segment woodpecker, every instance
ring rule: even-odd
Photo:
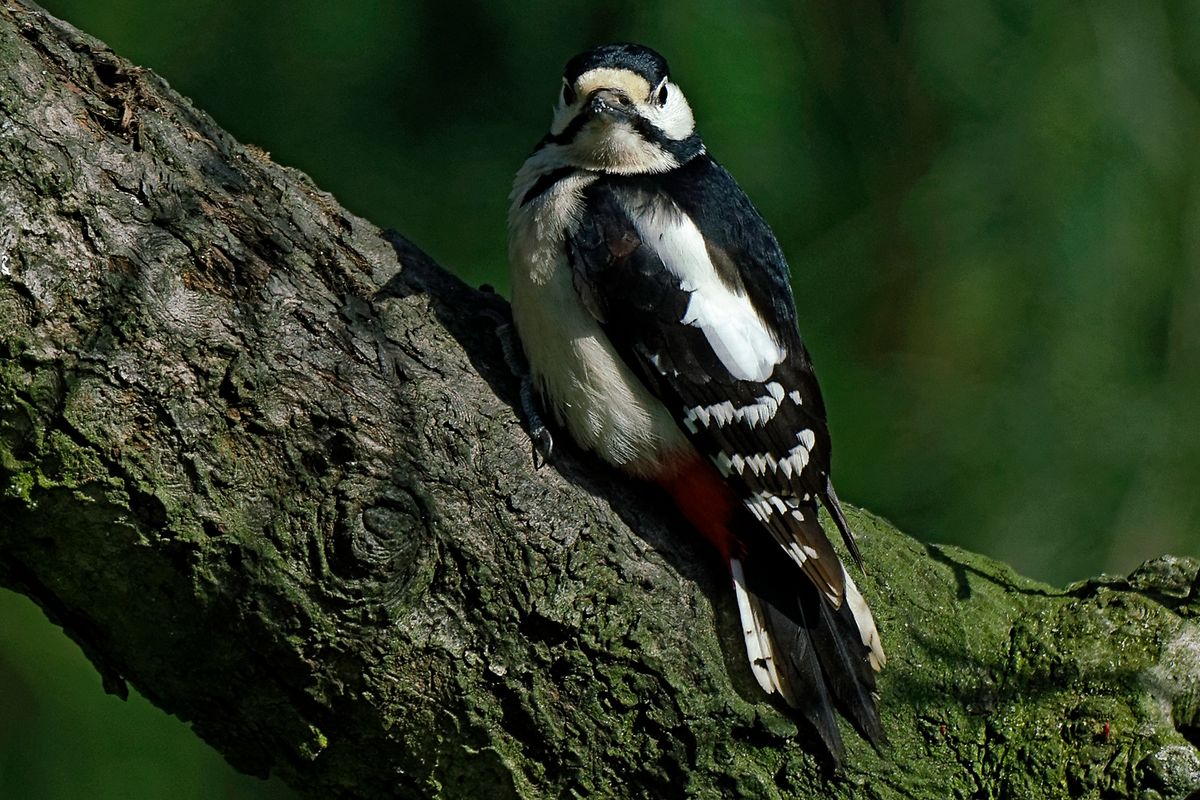
[[[825,507],[859,566],[861,557],[830,480],[830,443],[824,406],[809,354],[798,332],[789,268],[774,234],[729,173],[708,153],[695,128],[693,112],[662,56],[645,46],[620,42],[584,51],[567,62],[551,126],[515,177],[508,220],[513,319],[543,404],[577,443],[633,477],[655,482],[667,491],[691,526],[714,546],[728,565],[752,673],[765,692],[778,695],[812,725],[836,764],[845,756],[833,709],[839,708],[876,747],[886,740],[877,709],[875,675],[886,661],[872,613],[818,522],[818,504]]]

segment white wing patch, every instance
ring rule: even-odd
[[[673,205],[656,198],[625,208],[642,241],[653,249],[669,271],[679,279],[682,289],[691,293],[689,303],[680,322],[699,328],[726,370],[736,379],[761,382],[767,380],[786,355],[786,350],[777,340],[745,294],[729,287],[721,280],[705,246],[704,238],[691,218]]]

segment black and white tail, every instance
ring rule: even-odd
[[[885,657],[872,614],[849,574],[839,565],[844,583],[844,600],[835,606],[791,560],[782,556],[774,542],[764,537],[751,537],[743,554],[729,561],[750,666],[760,686],[768,693],[777,693],[811,723],[837,764],[844,758],[844,746],[837,726],[835,709],[840,709],[870,743],[879,746],[886,741],[877,706],[875,675],[884,665]]]

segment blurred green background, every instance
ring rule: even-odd
[[[793,265],[802,329],[814,355],[830,409],[838,492],[924,540],[955,543],[1003,559],[1025,574],[1060,584],[1102,571],[1124,572],[1160,552],[1200,553],[1200,2],[1172,1],[966,0],[935,2],[660,2],[401,3],[298,0],[41,0],[46,7],[163,76],[240,138],[305,171],[349,208],[382,226],[395,226],[468,281],[506,287],[505,218],[510,177],[547,126],[562,64],[576,51],[607,40],[637,40],[660,49],[694,106],[703,137],[769,219]],[[180,725],[143,702],[107,698],[76,648],[21,598],[0,592],[0,798],[283,797],[283,789],[235,776]]]

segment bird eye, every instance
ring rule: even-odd
[[[667,101],[668,95],[668,90],[665,80],[657,95],[657,101],[659,105],[663,105]]]
[[[562,99],[564,103],[569,105],[574,102],[576,95],[572,87],[564,82],[562,93]]]

